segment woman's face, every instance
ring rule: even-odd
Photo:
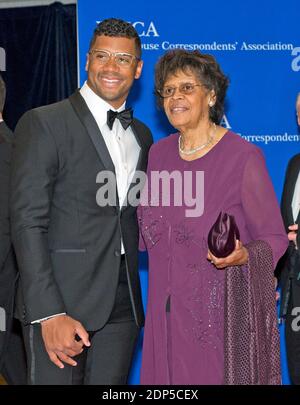
[[[165,112],[171,124],[176,128],[181,131],[197,128],[201,122],[207,122],[209,119],[209,102],[211,101],[215,102],[214,91],[208,91],[199,81],[196,76],[192,71],[188,72],[178,71],[177,73],[169,76],[164,85],[164,89],[177,88],[172,96],[164,98],[163,104]],[[183,94],[183,91],[192,88],[188,85],[198,85],[188,94]],[[179,86],[184,90],[180,91]]]

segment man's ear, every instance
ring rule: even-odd
[[[89,66],[90,61],[89,57],[90,59],[90,54],[88,53],[86,55],[86,59],[85,70],[87,73]]]
[[[143,66],[143,62],[144,61],[140,60],[137,65],[135,75],[135,79],[139,79],[141,75]]]

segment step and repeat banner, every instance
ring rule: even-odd
[[[86,78],[84,67],[91,37],[97,22],[110,17],[121,18],[132,23],[140,35],[142,42],[144,66],[142,77],[136,82],[127,104],[134,108],[135,115],[151,128],[155,141],[175,131],[167,122],[162,112],[157,109],[153,92],[154,84],[153,75],[156,61],[165,51],[177,48],[196,50],[214,55],[224,71],[231,78],[222,125],[240,134],[244,138],[262,148],[264,152],[277,195],[280,200],[286,167],[290,157],[300,151],[300,137],[297,126],[295,108],[296,95],[300,90],[300,34],[299,29],[300,13],[299,0],[290,0],[286,2],[262,1],[216,0],[212,2],[202,1],[176,2],[169,0],[153,0],[148,2],[115,0],[111,2],[101,2],[97,0],[78,0],[79,72],[79,82],[81,86]],[[133,366],[130,382],[138,385],[142,340],[141,336]],[[281,325],[282,367],[284,384],[289,384],[284,347],[283,330]],[[144,298],[146,305],[147,280],[146,257],[142,256],[142,264],[140,273],[143,286]]]

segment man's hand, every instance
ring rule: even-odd
[[[287,228],[291,231],[289,232],[288,233],[288,239],[291,241],[293,241],[297,249],[297,240],[296,242],[298,228],[298,224],[294,224],[292,225],[291,225]]]
[[[87,332],[81,324],[81,323],[66,315],[60,315],[41,322],[42,337],[44,341],[45,347],[51,361],[60,368],[64,368],[63,362],[72,366],[76,366],[78,364],[71,358],[83,352],[83,346],[90,346],[89,337]],[[79,342],[75,340],[77,334],[80,338]]]
[[[249,256],[248,251],[239,240],[236,240],[236,244],[235,249],[231,254],[224,258],[218,258],[215,256],[209,251],[208,252],[207,258],[219,269],[223,269],[227,267],[234,266],[242,265],[247,263],[248,259]]]

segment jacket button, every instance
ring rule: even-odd
[[[120,251],[116,250],[115,250],[114,254],[117,258],[118,257],[121,255]]]

